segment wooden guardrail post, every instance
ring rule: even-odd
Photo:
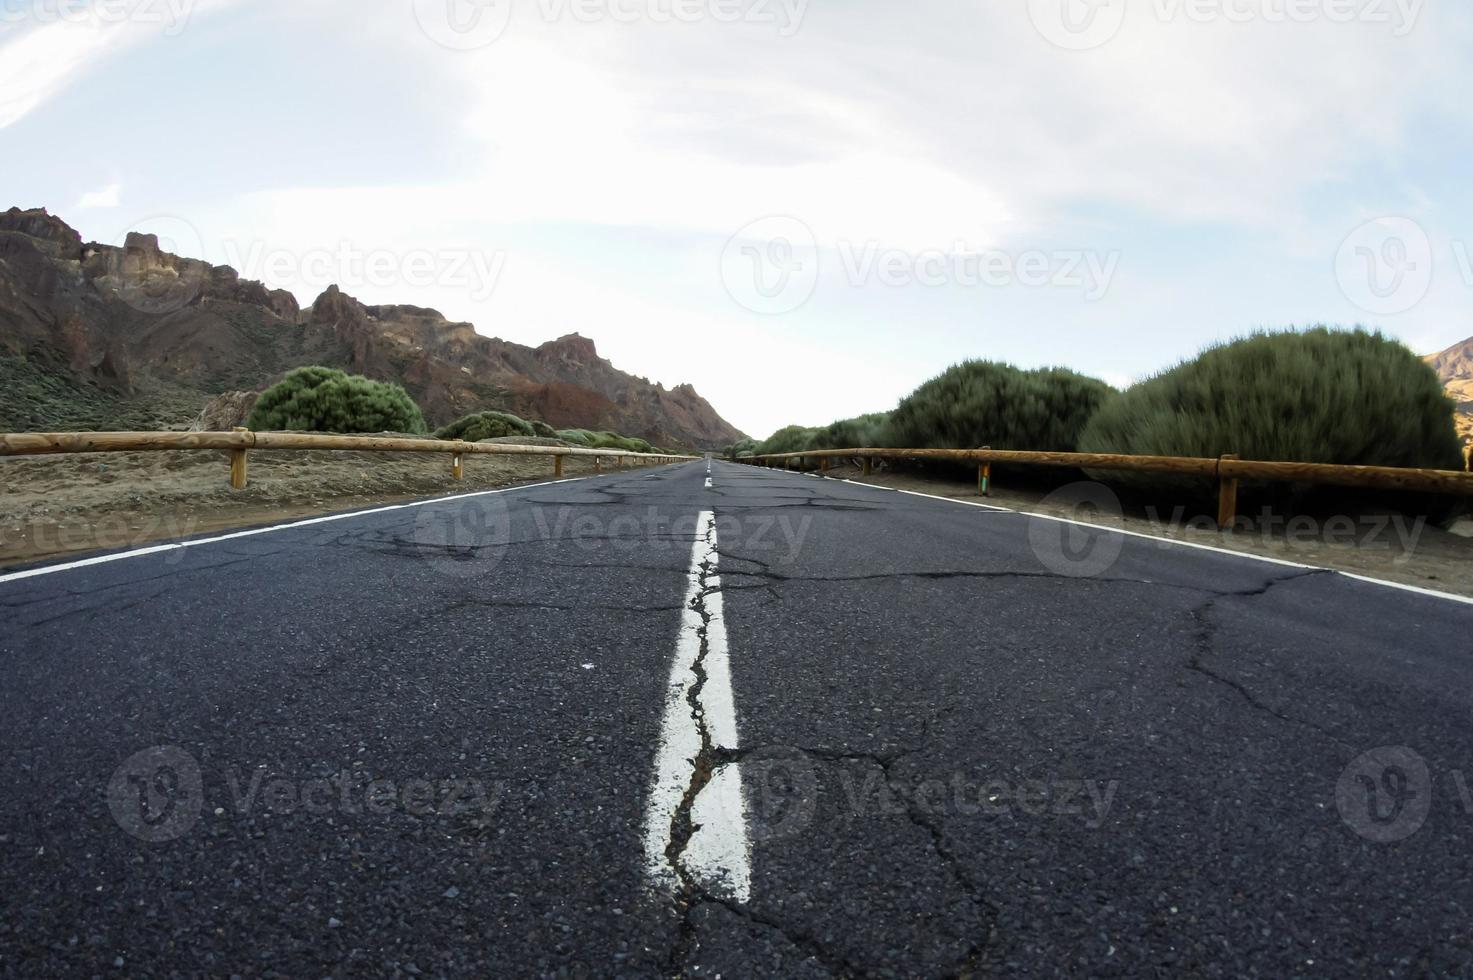
[[[868,476],[872,475],[873,463],[873,458],[867,455],[863,457],[862,466],[862,472],[864,476]]]
[[[594,463],[595,473],[601,473],[603,470],[603,461],[602,457],[595,457]]]
[[[554,457],[555,461],[555,467],[554,474],[555,478],[562,478],[564,474],[564,455],[557,455]]]
[[[246,449],[231,449],[231,483],[232,489],[237,490],[246,489],[248,476],[248,458]],[[232,432],[248,432],[246,427],[233,427]]]
[[[457,481],[463,479],[463,453],[455,452],[452,457],[452,478]]]
[[[829,458],[825,456],[820,459],[820,472],[826,472],[829,468]]]
[[[1238,479],[1234,477],[1230,478],[1221,475],[1221,462],[1225,460],[1235,460],[1239,458],[1237,454],[1225,454],[1219,458],[1219,508],[1217,522],[1220,530],[1231,530],[1237,514]]]
[[[978,478],[978,484],[979,494],[984,497],[990,496],[991,467],[991,461],[984,461],[979,465]],[[982,450],[990,450],[990,446],[983,446]]]

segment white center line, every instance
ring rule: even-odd
[[[714,513],[701,512],[690,562],[686,600],[665,701],[663,724],[655,762],[655,775],[645,819],[645,857],[648,876],[661,888],[674,892],[685,878],[706,891],[744,903],[751,897],[751,851],[738,764],[715,765],[716,750],[737,748],[738,734],[718,568],[719,560]]]

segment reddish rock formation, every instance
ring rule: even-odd
[[[130,233],[123,248],[84,242],[76,232],[46,211],[13,209],[0,215],[0,353],[68,375],[74,382],[140,398],[167,389],[176,403],[180,392],[199,392],[198,404],[231,390],[260,390],[295,366],[322,364],[405,385],[434,426],[475,411],[500,408],[561,427],[608,429],[670,447],[720,447],[742,438],[689,384],[667,389],[619,370],[598,355],[594,342],[575,333],[533,348],[479,335],[471,324],[450,322],[437,311],[410,306],[366,306],[332,285],[305,311],[289,293],[241,279],[235,270],[161,251],[156,236]]]

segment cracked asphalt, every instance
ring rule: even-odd
[[[9,976],[974,976],[1473,976],[1473,852],[1471,606],[1320,572],[1094,531],[1018,514],[720,462],[676,466],[403,507],[0,583],[0,973]],[[751,852],[748,902],[708,894],[687,874],[674,894],[650,886],[640,836],[700,512],[713,511],[739,745],[703,747],[699,779],[738,766]]]

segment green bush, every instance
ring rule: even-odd
[[[585,429],[566,429],[558,432],[557,437],[576,446],[585,446],[591,448],[647,453],[660,451],[646,440],[640,438],[626,437],[609,431],[592,431]]]
[[[254,430],[292,430],[342,433],[397,432],[422,434],[427,430],[421,411],[403,388],[396,384],[382,383],[327,367],[313,366],[294,369],[280,382],[262,393],[247,421],[247,426]]]
[[[818,444],[813,448],[829,448],[838,449],[880,447],[887,435],[891,413],[871,413],[835,422],[819,432],[816,438]]]
[[[534,420],[529,423],[535,436],[543,438],[558,438],[558,432],[550,425],[545,422],[538,420]]]
[[[745,439],[725,447],[722,451],[723,458],[734,459],[754,454],[758,446],[757,440]]]
[[[981,448],[1045,451],[1074,451],[1087,422],[1114,392],[1105,382],[1059,368],[1026,370],[995,362],[969,361],[954,366],[906,396],[892,414],[881,438],[888,445],[905,448]]]
[[[466,416],[436,431],[435,436],[441,439],[453,439],[474,442],[487,439],[517,436],[531,437],[536,435],[533,425],[509,413],[498,411],[485,411]]]
[[[821,447],[817,445],[818,436],[822,430],[795,425],[785,427],[772,434],[758,446],[757,454],[762,455],[800,452]]]
[[[1230,453],[1259,460],[1461,469],[1461,454],[1453,420],[1453,407],[1434,371],[1406,347],[1377,333],[1316,328],[1301,332],[1262,333],[1205,350],[1200,356],[1140,383],[1103,407],[1088,427],[1080,444],[1083,451],[1209,457]],[[1181,484],[1152,474],[1111,475],[1140,486],[1162,487]]]

